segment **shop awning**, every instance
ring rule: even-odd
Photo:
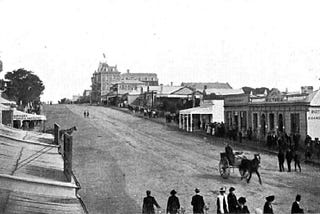
[[[208,106],[210,107],[196,107],[183,110],[181,110],[180,109],[179,114],[213,114],[213,106]]]
[[[46,120],[46,116],[44,115],[31,114],[23,112],[16,110],[14,110],[13,113],[13,120]]]
[[[224,122],[224,101],[222,100],[215,100],[214,103],[210,104],[204,104],[201,106],[193,108],[182,110],[179,111],[179,114],[184,115],[211,115],[211,121],[214,122]]]
[[[16,108],[11,108],[2,104],[0,104],[0,110],[13,110],[13,120],[46,120],[46,116],[44,115],[31,114],[20,111],[15,109]]]
[[[0,96],[0,104],[11,105],[16,105],[16,102],[12,101],[10,101]]]

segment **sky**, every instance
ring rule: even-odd
[[[281,90],[299,91],[301,86],[310,85],[319,90],[320,82],[320,30],[319,25],[320,15],[319,10],[320,2],[316,0],[161,0],[15,0],[0,0],[0,59],[3,63],[3,70],[0,74],[1,79],[6,72],[22,68],[29,70],[40,77],[46,87],[41,100],[56,102],[65,97],[71,99],[73,95],[82,94],[85,89],[90,89],[92,74],[98,67],[100,61],[105,61],[110,65],[117,65],[120,72],[144,72],[157,73],[160,83],[179,85],[183,82],[227,82],[235,89],[243,86],[277,88]]]

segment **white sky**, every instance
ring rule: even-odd
[[[228,82],[234,88],[245,86],[258,87],[265,86],[270,88],[276,87],[281,90],[298,91],[302,85],[311,85],[318,90],[320,83],[320,25],[320,1],[316,0],[232,0],[125,0],[51,0],[0,0],[0,57],[4,64],[4,71],[0,74],[1,78],[5,73],[22,67],[35,73],[44,83],[46,88],[42,97],[43,101],[56,101],[64,97],[71,98],[73,94],[82,94],[84,89],[90,89],[90,77],[102,59],[102,53],[106,53],[108,65],[117,64],[120,72],[126,72],[127,67],[132,72],[157,72],[160,83],[167,84],[171,82],[177,85],[183,82]]]

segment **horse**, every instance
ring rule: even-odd
[[[239,166],[239,170],[241,175],[241,180],[246,177],[247,178],[247,182],[248,184],[250,180],[253,172],[255,172],[257,175],[259,179],[259,182],[262,186],[262,183],[260,175],[258,171],[258,167],[259,169],[261,159],[260,154],[254,154],[254,159],[250,160],[246,159],[241,160],[241,162]],[[244,175],[248,172],[249,173],[249,177]]]
[[[77,127],[75,126],[72,127],[68,129],[61,129],[59,132],[59,138],[61,139],[63,135],[63,134],[68,133],[66,134],[70,135],[74,132],[72,131],[77,131]]]

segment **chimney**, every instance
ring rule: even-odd
[[[173,82],[171,82],[170,85],[173,86]]]
[[[127,69],[127,73],[131,72],[129,71],[131,70]]]

